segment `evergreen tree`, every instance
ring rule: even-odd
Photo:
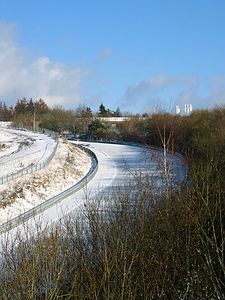
[[[106,109],[106,108],[103,104],[102,102],[100,106],[99,105],[98,116],[101,117],[106,117],[110,115],[110,113],[111,113],[109,109]]]
[[[118,107],[114,113],[113,112],[113,116],[117,117],[121,117],[122,115],[122,113],[119,107]]]

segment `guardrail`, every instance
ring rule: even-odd
[[[94,152],[91,151],[91,150],[80,145],[76,145],[85,151],[88,155],[90,155],[92,160],[91,167],[87,174],[77,183],[73,186],[59,194],[51,198],[40,204],[29,210],[10,220],[0,225],[0,234],[2,234],[22,224],[23,224],[30,219],[35,217],[36,216],[49,208],[54,205],[60,202],[74,193],[81,189],[93,178],[97,171],[98,167],[98,161],[97,157]]]
[[[56,144],[52,152],[48,158],[43,162],[42,163],[32,164],[24,168],[12,173],[8,174],[5,176],[0,177],[0,184],[4,184],[13,180],[21,176],[33,173],[37,171],[45,168],[50,162],[54,156],[58,145],[58,137],[57,133],[49,131],[50,130],[43,130],[43,128],[40,132],[39,130],[38,133],[46,134],[56,140]]]
[[[48,129],[44,128],[37,127],[34,131],[34,132],[41,133],[47,135],[51,137],[57,141],[59,137],[59,133]]]

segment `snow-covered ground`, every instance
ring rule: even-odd
[[[91,158],[83,151],[66,141],[59,139],[58,146],[55,155],[47,167],[32,174],[24,175],[19,177],[13,181],[0,185],[0,224],[26,211],[65,190],[73,185],[83,177],[87,173],[91,166]],[[23,168],[32,164],[43,162],[48,158],[56,144],[53,139],[43,134],[39,134],[25,131],[11,130],[0,127],[0,176],[4,176],[11,173],[16,172]]]
[[[56,141],[50,137],[43,134],[34,133],[27,131],[23,131],[1,128],[0,126],[0,177],[15,173],[29,166],[43,163],[50,156],[54,149],[56,145]]]

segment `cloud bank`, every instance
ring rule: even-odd
[[[16,39],[16,25],[6,25],[0,23],[0,99],[11,104],[15,102],[18,98],[24,97],[36,99],[43,98],[50,106],[55,105],[60,105],[67,106],[72,104],[78,105],[81,101],[81,82],[87,75],[88,71],[71,64],[63,64],[51,61],[49,57],[43,56],[39,57],[35,56],[35,57],[17,44]]]

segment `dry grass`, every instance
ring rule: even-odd
[[[56,227],[48,228],[41,232],[37,229],[32,238],[25,240],[18,234],[16,238],[17,242],[5,247],[3,251],[0,286],[1,299],[134,299],[224,299],[224,244],[225,238],[223,232],[224,224],[221,202],[216,203],[217,209],[212,211],[198,198],[194,187],[183,186],[182,191],[175,191],[169,197],[155,194],[149,182],[143,181],[141,187],[134,197],[133,188],[129,188],[125,191],[118,190],[111,194],[88,205],[86,213],[75,217],[71,216],[65,219]],[[141,186],[139,181],[136,187]]]

